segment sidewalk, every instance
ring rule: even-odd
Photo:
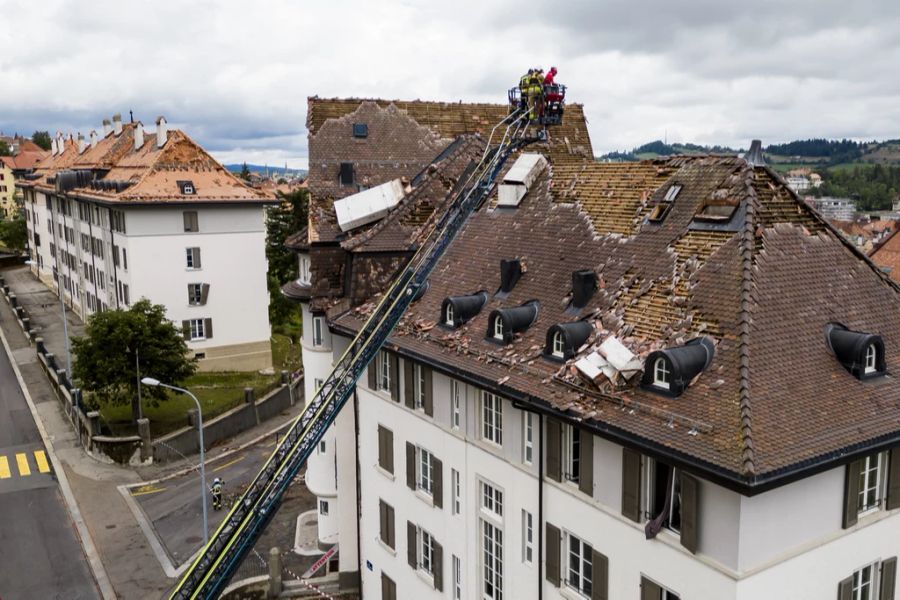
[[[71,513],[80,512],[93,542],[82,540],[88,555],[94,546],[118,598],[137,599],[157,599],[175,583],[166,575],[118,487],[161,477],[189,466],[196,456],[177,462],[134,469],[101,463],[88,456],[82,449],[39,364],[34,351],[15,322],[14,316],[6,302],[0,300],[0,325],[9,344],[13,360],[17,365],[52,445],[52,451],[59,460],[71,487],[76,506],[69,507]],[[59,298],[31,275],[26,267],[2,271],[9,286],[32,317],[32,323],[49,349],[65,364],[65,347]],[[208,460],[260,435],[295,417],[303,407],[300,399],[291,410],[207,452]],[[67,310],[70,336],[80,334],[84,329],[77,316]]]

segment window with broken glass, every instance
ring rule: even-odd
[[[646,468],[647,510],[646,516],[652,522],[650,527],[651,531],[657,531],[664,528],[679,534],[681,530],[681,477],[678,469],[657,461],[647,458]]]

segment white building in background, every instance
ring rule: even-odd
[[[169,129],[161,116],[152,132],[145,131],[141,122],[123,124],[119,115],[104,123],[102,135],[92,131],[88,139],[55,137],[51,156],[36,165],[34,176],[18,184],[23,191],[33,273],[56,292],[60,281],[68,304],[84,318],[103,310],[128,307],[143,296],[166,307],[168,318],[180,326],[201,370],[254,370],[271,368],[270,330],[267,313],[268,299],[265,250],[265,207],[276,202],[270,195],[249,188],[232,175],[183,132]]]
[[[819,198],[810,198],[809,201],[824,217],[830,221],[853,221],[856,216],[856,203],[851,199],[847,198],[825,197]]]
[[[810,178],[806,176],[788,176],[786,179],[787,184],[795,193],[801,194],[809,190],[812,186]]]

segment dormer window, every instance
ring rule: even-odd
[[[865,366],[865,373],[868,374],[876,372],[877,368],[876,365],[877,354],[877,350],[875,344],[869,344],[866,351]]]
[[[454,314],[453,305],[448,303],[445,310],[445,323],[447,326],[454,327]]]
[[[559,361],[573,358],[594,332],[593,325],[587,321],[576,321],[572,322],[555,324],[548,329],[544,350],[544,354],[547,358]]]
[[[539,302],[535,300],[530,300],[519,306],[511,308],[498,309],[491,312],[489,316],[486,338],[504,344],[513,342],[514,334],[524,332],[536,321],[539,311]]]
[[[461,326],[478,314],[487,301],[488,297],[488,293],[483,290],[473,294],[464,296],[449,296],[443,300],[441,308],[441,317],[440,322],[442,326],[453,328]]]
[[[654,361],[653,372],[653,386],[666,390],[670,390],[670,371],[666,363],[666,358],[660,357]]]
[[[552,356],[559,358],[564,358],[565,344],[564,336],[562,331],[558,330],[553,334],[552,351]]]
[[[669,187],[661,201],[654,206],[648,216],[648,221],[656,223],[661,223],[671,209],[683,186],[676,183]]]
[[[352,127],[353,135],[354,138],[367,138],[368,134],[368,127],[366,123],[354,123]]]
[[[884,343],[880,336],[864,332],[854,331],[848,329],[840,323],[828,323],[825,330],[827,345],[844,368],[858,379],[867,379],[877,377],[885,374],[886,368]]]
[[[182,195],[194,195],[196,191],[192,181],[188,180],[180,180],[176,182]]]
[[[504,337],[503,322],[501,316],[497,315],[494,320],[494,331],[493,335],[494,339],[498,340],[503,341]]]

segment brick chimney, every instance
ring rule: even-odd
[[[92,148],[96,147],[98,143],[98,135],[96,130],[92,130],[90,133],[90,144]]]
[[[122,119],[121,114],[117,113],[112,116],[113,125],[113,129],[116,136],[120,135],[122,132]]]
[[[139,121],[135,123],[134,136],[134,147],[135,151],[140,150],[144,144],[144,129],[142,123]]]
[[[111,120],[107,119],[103,119],[102,123],[103,135],[105,137],[107,137],[112,130]]]
[[[166,120],[164,116],[159,116],[156,121],[157,131],[156,133],[157,137],[157,147],[162,148],[165,144],[167,140],[167,124]]]

